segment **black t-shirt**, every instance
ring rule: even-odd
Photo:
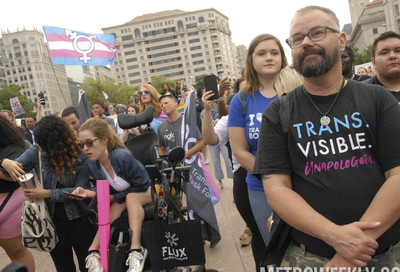
[[[17,145],[12,144],[4,147],[0,147],[0,159],[8,158],[9,159],[14,160],[20,156],[24,151],[24,148],[21,147]],[[0,179],[0,193],[5,193],[13,191],[19,187],[19,183],[17,182],[12,181],[8,181]]]
[[[384,172],[400,165],[400,108],[396,100],[384,88],[349,80],[329,114],[331,121],[328,126],[321,126],[320,121],[321,115],[313,106],[300,87],[288,94],[286,98],[288,115],[286,132],[282,129],[279,109],[283,102],[279,99],[272,102],[266,109],[263,115],[257,154],[253,174],[291,174],[293,190],[300,194],[315,210],[336,224],[343,225],[357,221],[361,218],[385,180]],[[291,233],[292,239],[299,243],[305,244],[308,251],[329,258],[333,257],[335,250],[323,241],[292,228]],[[377,255],[400,240],[400,220],[378,239],[379,247]],[[337,94],[327,96],[311,96],[322,112],[326,112]]]
[[[378,80],[377,76],[375,76],[372,78],[361,82],[369,84],[374,84],[379,85],[384,87],[382,83]],[[400,105],[400,92],[391,91],[389,90],[392,95],[396,98]]]

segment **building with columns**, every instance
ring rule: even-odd
[[[400,32],[400,0],[374,0],[371,2],[367,0],[349,0],[349,5],[352,24],[352,29],[349,41],[349,43],[358,48],[361,52],[374,42],[376,38],[384,32],[389,31]]]
[[[67,80],[65,67],[61,65],[53,66],[50,60],[46,43],[45,43],[43,33],[37,30],[24,30],[11,33],[10,32],[3,32],[0,41],[0,58],[4,69],[5,79],[7,84],[15,84],[22,87],[21,92],[32,102],[37,102],[38,93],[43,92],[45,97],[46,103],[43,109],[43,115],[48,115],[62,110],[71,104],[71,98]]]
[[[115,34],[117,54],[111,67],[111,71],[118,82],[125,82],[129,85],[134,86],[143,83],[150,82],[153,76],[162,76],[170,80],[179,80],[184,78],[187,83],[191,77],[209,74],[219,75],[226,71],[232,81],[240,77],[240,70],[237,59],[236,49],[232,40],[228,17],[216,10],[211,8],[197,11],[170,10],[139,16],[124,24],[115,26],[106,27],[102,29],[105,34]]]

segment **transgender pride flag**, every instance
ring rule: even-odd
[[[51,60],[54,65],[85,65],[104,66],[112,64],[116,52],[115,48],[115,39],[114,35],[108,34],[88,34],[83,32],[70,30],[62,28],[45,26],[43,28],[46,38],[49,50]]]

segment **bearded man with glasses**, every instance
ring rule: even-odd
[[[252,174],[261,175],[268,201],[275,212],[291,226],[289,236],[290,242],[280,266],[286,267],[347,267],[366,267],[380,269],[384,267],[399,267],[400,245],[400,155],[400,108],[395,98],[386,90],[379,86],[365,84],[343,78],[342,73],[341,55],[347,43],[345,34],[338,31],[340,22],[331,10],[316,6],[308,6],[297,11],[291,24],[290,37],[286,40],[291,49],[294,67],[304,78],[304,84],[288,94],[286,98],[274,100],[263,113],[257,155]]]

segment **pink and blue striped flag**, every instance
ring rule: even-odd
[[[112,64],[114,58],[116,53],[115,44],[115,37],[111,34],[92,34],[55,27],[44,26],[43,28],[47,42],[51,60],[54,65],[85,65],[104,66]]]

